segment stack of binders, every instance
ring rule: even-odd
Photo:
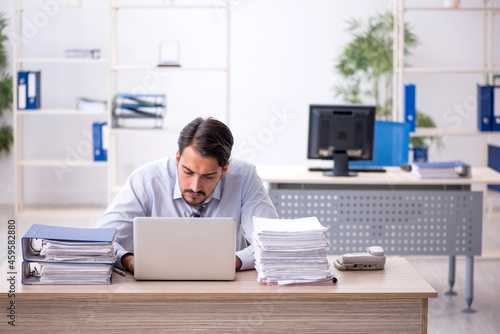
[[[321,225],[316,217],[293,219],[271,219],[254,217],[254,231],[253,235],[256,263],[255,267],[258,273],[258,280],[268,285],[330,285],[336,282],[336,278],[332,275],[327,257],[328,242],[325,236],[326,228]]]
[[[26,233],[22,239],[23,260],[22,271],[22,284],[111,284],[113,267],[116,260],[114,245],[116,228],[76,228],[34,224]]]
[[[113,128],[163,128],[163,121],[166,111],[166,96],[163,94],[118,94],[114,96],[112,108],[113,122]]]

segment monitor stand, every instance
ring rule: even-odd
[[[357,173],[349,171],[349,163],[348,165],[349,158],[346,151],[343,152],[334,152],[333,155],[333,163],[334,165],[332,171],[324,172],[323,175],[326,176],[357,176]]]

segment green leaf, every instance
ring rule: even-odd
[[[3,43],[8,40],[8,38],[4,33],[4,29],[7,25],[7,20],[5,17],[6,13],[2,12],[1,14],[0,12],[0,68],[3,69],[7,66],[7,57],[5,49]]]
[[[5,73],[1,75],[0,82],[0,118],[3,114],[3,110],[9,108],[12,103],[13,99],[13,84],[12,80],[13,80],[12,76],[9,74]]]
[[[13,99],[13,80],[12,75],[4,72],[7,65],[7,56],[4,44],[8,39],[4,32],[4,30],[7,25],[6,13],[2,12],[0,15],[0,68],[3,72],[0,77],[0,117],[3,117],[3,111],[10,107]],[[9,153],[14,140],[12,126],[2,122],[0,129],[0,153],[4,152]]]
[[[393,25],[394,19],[391,11],[383,11],[365,20],[352,18],[347,21],[347,32],[351,33],[352,40],[343,47],[334,68],[345,82],[335,87],[340,90],[335,92],[335,96],[343,96],[347,102],[352,102],[355,95],[362,104],[363,98],[377,101],[377,118],[390,119],[392,115],[392,107],[386,101],[392,101],[392,89],[386,84],[383,88],[378,86],[386,82],[385,78],[392,78],[393,66]],[[408,24],[405,24],[405,54],[409,54],[411,48],[418,44],[417,36],[411,32]],[[341,88],[351,84],[356,81],[360,87]],[[362,86],[371,87],[367,90],[362,88]],[[355,76],[356,80],[352,80]],[[353,92],[357,92],[356,96]]]
[[[0,128],[0,153],[4,152],[9,153],[10,153],[10,148],[12,145],[14,140],[13,135],[13,130],[11,126],[7,124],[3,123],[1,127]]]
[[[410,137],[410,144],[416,147],[428,147],[434,143],[438,149],[444,145],[441,137],[437,136],[426,136],[422,137]],[[436,124],[430,116],[418,110],[416,112],[416,117],[415,124],[417,128],[435,128]]]

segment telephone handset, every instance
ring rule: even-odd
[[[373,246],[368,248],[366,253],[349,253],[342,256],[334,261],[335,267],[340,270],[378,270],[383,269],[385,264],[386,258],[384,254],[383,248],[379,246]]]

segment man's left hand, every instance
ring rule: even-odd
[[[235,265],[236,270],[239,270],[241,268],[242,264],[242,262],[238,256],[236,256],[236,260]]]

